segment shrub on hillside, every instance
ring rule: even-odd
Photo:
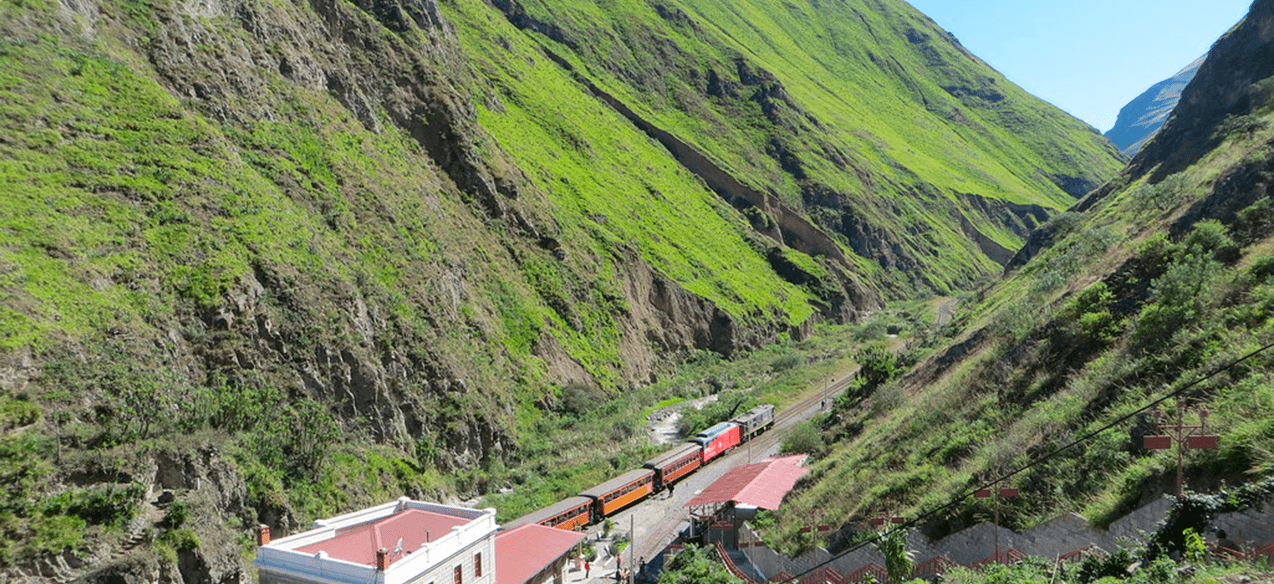
[[[1104,282],[1097,282],[1077,294],[1070,307],[1067,316],[1073,321],[1076,332],[1094,342],[1108,343],[1116,339],[1122,330],[1123,319],[1117,318],[1112,312],[1113,294]]]
[[[1237,115],[1229,114],[1217,128],[1213,138],[1250,137],[1258,131],[1265,129],[1269,126],[1269,122],[1258,116],[1249,114]]]
[[[794,426],[782,439],[780,449],[781,454],[808,454],[816,456],[821,454],[824,443],[815,422],[807,421]]]
[[[709,550],[689,543],[683,551],[673,558],[659,575],[658,584],[734,584],[740,581],[730,574],[721,562],[715,560]]]
[[[1198,319],[1212,302],[1212,283],[1219,270],[1219,264],[1205,255],[1190,254],[1170,266],[1166,272],[1152,283],[1151,292],[1152,301],[1142,308],[1134,335],[1134,345],[1141,350],[1149,351],[1164,347],[1171,341],[1176,333]]]
[[[899,372],[898,357],[884,343],[872,343],[857,352],[855,356],[860,365],[859,375],[864,381],[866,390],[869,391],[894,378]]]
[[[678,423],[678,431],[684,436],[692,436],[718,423],[726,421],[739,414],[744,412],[760,403],[758,399],[752,395],[737,391],[731,391],[719,395],[718,399],[697,410],[688,408],[682,410],[682,416]]]

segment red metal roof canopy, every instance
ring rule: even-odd
[[[495,584],[522,584],[528,581],[566,555],[581,541],[585,538],[585,534],[542,526],[537,524],[527,524],[516,528],[499,532],[495,535],[496,565],[496,577]]]
[[[768,459],[758,463],[733,468],[684,505],[684,507],[696,507],[731,502],[737,505],[748,505],[770,510],[777,509],[786,493],[810,470],[800,466],[806,455],[794,455],[785,457]]]

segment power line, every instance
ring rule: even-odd
[[[841,552],[793,577],[795,579],[809,574],[827,565],[844,556],[876,542],[897,530],[910,528],[922,520],[944,513],[962,503],[979,490],[990,488],[1031,468],[1049,461],[1064,452],[1106,431],[1158,406],[1164,402],[1179,396],[1188,390],[1244,362],[1269,349],[1274,347],[1273,341],[1211,371],[1207,374],[1145,405],[1140,408],[1049,452],[1019,468],[968,492],[963,493],[942,506],[921,514],[899,526]]]

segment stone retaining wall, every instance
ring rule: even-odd
[[[1165,497],[1152,502],[1118,520],[1105,530],[1091,526],[1083,517],[1073,513],[1064,514],[1020,533],[1001,527],[999,531],[999,549],[1003,551],[1013,548],[1030,555],[1053,558],[1093,546],[1109,552],[1144,540],[1144,536],[1153,531],[1171,506],[1173,498]],[[741,550],[759,571],[769,579],[780,573],[801,574],[832,560],[827,566],[842,574],[849,574],[870,563],[885,565],[884,557],[871,545],[833,559],[831,554],[822,548],[797,558],[789,558],[758,544]],[[969,565],[994,555],[996,528],[986,523],[974,526],[933,543],[915,530],[910,530],[908,538],[915,563],[919,564],[936,557],[944,557],[956,564]],[[1221,515],[1212,522],[1212,528],[1225,530],[1229,538],[1248,549],[1274,540],[1274,504],[1262,509]],[[742,541],[759,541],[759,537],[745,524],[739,532]],[[1209,532],[1206,537],[1213,542],[1216,538]]]

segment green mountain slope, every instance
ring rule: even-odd
[[[1274,1],[1256,1],[1246,19],[1214,46],[1169,122],[1121,175],[1042,228],[1003,280],[983,291],[945,330],[948,340],[903,356],[917,362],[903,377],[888,383],[871,380],[845,395],[821,424],[824,439],[836,442],[814,467],[814,479],[782,514],[775,539],[794,549],[818,543],[797,531],[813,517],[857,531],[882,510],[923,518],[921,524],[933,535],[943,535],[983,520],[991,510],[987,501],[970,499],[947,509],[946,504],[1003,475],[1023,496],[1002,502],[1001,524],[1023,528],[1070,510],[1103,525],[1175,489],[1176,452],[1143,449],[1141,436],[1158,433],[1147,406],[1157,402],[1172,417],[1179,397],[1191,408],[1185,423],[1198,424],[1195,408],[1209,409],[1208,428],[1220,436],[1220,449],[1189,452],[1186,461],[1186,489],[1210,491],[1274,477],[1274,222],[1268,185],[1274,169],[1274,94],[1270,90],[1274,68],[1268,31],[1274,24]],[[1106,426],[1112,427],[1055,455],[1056,450]]]
[[[495,2],[510,23],[536,38],[538,49],[571,71],[577,83],[554,83],[552,100],[576,104],[580,84],[626,111],[642,125],[670,135],[683,164],[703,175],[725,173],[742,185],[709,184],[740,209],[754,209],[754,225],[783,227],[790,209],[804,215],[860,258],[854,262],[894,294],[922,289],[949,290],[988,275],[1017,248],[1025,231],[1103,181],[1120,166],[1119,155],[1089,127],[1020,90],[963,49],[954,39],[902,2],[789,3],[777,9],[764,2],[515,2]],[[455,19],[463,30],[493,27],[466,45],[472,54],[493,54],[493,67],[479,69],[494,81],[494,91],[519,92],[507,86],[524,73],[524,62],[505,60],[516,35],[490,19],[490,7],[480,2],[457,2]],[[518,137],[493,132],[502,144],[520,145]]]
[[[537,456],[570,461],[562,473],[604,473],[641,451],[628,426],[605,429],[626,451],[573,452],[544,438],[546,428],[569,430],[590,411],[667,398],[637,391],[687,357],[730,356],[784,337],[799,338],[818,322],[849,322],[880,306],[882,297],[951,289],[994,274],[1029,227],[1114,170],[1114,152],[1088,129],[1004,82],[902,4],[861,5],[861,16],[804,39],[800,19],[822,22],[849,15],[839,3],[786,14],[761,4],[736,4],[737,15],[694,4],[518,5],[467,1],[113,0],[69,3],[27,0],[0,4],[0,452],[0,579],[228,578],[245,575],[242,533],[257,522],[288,534],[316,517],[399,496],[463,498],[501,487],[512,465]]]

